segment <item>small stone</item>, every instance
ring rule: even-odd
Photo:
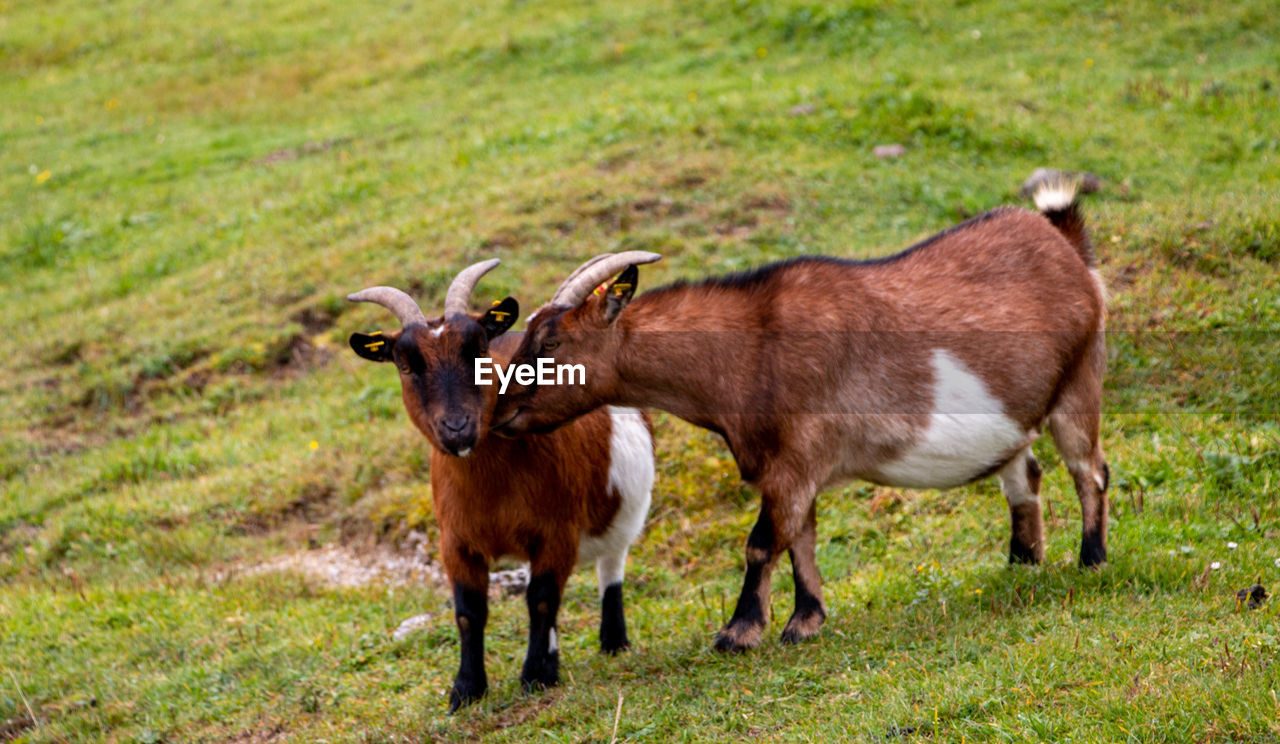
[[[425,613],[408,618],[401,622],[392,635],[393,639],[398,642],[404,640],[410,633],[419,628],[426,626],[433,620],[434,616],[430,613]]]
[[[515,569],[493,572],[489,574],[491,592],[495,593],[499,597],[506,595],[517,595],[523,593],[529,584],[530,576],[530,568],[528,564],[524,564]]]
[[[816,112],[817,108],[814,104],[808,103],[799,104],[789,109],[788,114],[793,117],[806,116]]]
[[[906,149],[902,144],[893,143],[895,144],[880,145],[873,148],[873,155],[879,159],[894,159],[900,157],[905,154]]]

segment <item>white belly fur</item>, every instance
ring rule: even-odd
[[[648,512],[655,475],[652,439],[640,412],[636,409],[609,406],[612,424],[608,486],[620,495],[621,503],[613,522],[603,534],[596,536],[583,535],[580,540],[578,554],[579,563],[590,563],[601,557],[623,555],[641,532]]]
[[[923,488],[946,488],[966,483],[1033,439],[1036,432],[1026,430],[1006,414],[1000,402],[989,393],[982,381],[957,358],[947,350],[935,349],[932,361],[934,372],[934,401],[928,424],[921,438],[897,459],[877,469],[878,481],[886,485]]]

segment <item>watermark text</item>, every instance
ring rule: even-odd
[[[474,380],[476,385],[488,386],[494,384],[495,375],[499,386],[499,394],[504,394],[512,378],[520,385],[546,385],[585,384],[585,367],[581,364],[556,364],[552,358],[538,358],[536,365],[530,364],[509,365],[500,368],[489,357],[477,357],[474,363]]]

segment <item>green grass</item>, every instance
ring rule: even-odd
[[[812,3],[420,2],[368,6],[319,1],[0,3],[0,479],[0,741],[415,741],[431,739],[610,741],[620,694],[619,741],[1280,741],[1277,602],[1253,612],[1236,605],[1235,590],[1256,582],[1280,588],[1280,347],[1280,24],[1268,2],[1107,4],[1099,2]],[[1067,475],[1046,446],[1049,564],[1036,569],[1006,567],[1007,511],[993,482],[936,494],[853,486],[821,497],[819,558],[832,617],[818,639],[795,649],[777,644],[791,579],[777,577],[769,640],[756,653],[724,658],[708,648],[739,588],[742,545],[756,506],[716,438],[660,415],[659,478],[648,531],[633,552],[627,590],[634,651],[614,660],[594,653],[594,578],[575,576],[562,616],[563,687],[530,697],[515,685],[526,627],[522,601],[497,602],[490,621],[490,697],[454,718],[443,715],[458,644],[438,586],[327,588],[291,574],[246,574],[245,567],[312,543],[389,544],[431,524],[426,443],[407,425],[393,377],[346,352],[346,335],[386,324],[379,310],[347,306],[345,293],[380,282],[406,287],[435,309],[452,274],[474,259],[503,257],[476,297],[514,295],[533,308],[578,261],[603,250],[647,247],[667,256],[640,277],[647,286],[802,253],[878,256],[997,204],[1016,202],[1020,181],[1039,165],[1094,171],[1107,186],[1085,203],[1111,296],[1112,357],[1104,435],[1113,475],[1112,563],[1099,573],[1073,567],[1080,520]],[[435,621],[398,643],[389,636],[401,619],[428,610]],[[901,160],[878,161],[870,149],[894,141],[908,148]]]

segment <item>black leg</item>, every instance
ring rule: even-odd
[[[1089,473],[1075,474],[1077,489],[1081,495],[1083,525],[1080,555],[1080,564],[1084,567],[1098,567],[1107,562],[1106,533],[1109,508],[1107,493],[1109,482],[1109,469],[1104,460],[1096,469],[1096,474]]]
[[[795,587],[795,611],[784,628],[781,638],[782,643],[794,644],[816,635],[827,617],[822,596],[822,584],[816,561],[816,501],[810,505],[803,528],[793,541],[789,553],[792,564]]]
[[[776,561],[776,556],[773,552],[774,538],[774,527],[766,509],[762,507],[761,513],[747,541],[746,560],[746,569],[743,586],[733,615],[728,624],[716,635],[715,649],[724,652],[739,652],[759,644],[766,620],[767,604],[772,570]]]
[[[612,655],[630,647],[627,635],[625,622],[622,583],[618,582],[610,585],[605,588],[601,601],[600,643],[602,652]]]
[[[532,577],[527,589],[527,602],[530,619],[529,641],[526,658],[521,675],[521,683],[527,690],[558,685],[558,641],[555,627],[561,592],[560,583],[554,573],[547,572]]]
[[[487,593],[455,583],[454,588],[455,619],[459,630],[461,651],[459,669],[451,690],[449,710],[451,712],[483,696],[487,689],[487,679],[484,664],[484,630],[487,619]]]
[[[1088,529],[1083,532],[1080,554],[1080,566],[1092,568],[1107,562],[1107,555],[1104,537],[1100,529]]]

